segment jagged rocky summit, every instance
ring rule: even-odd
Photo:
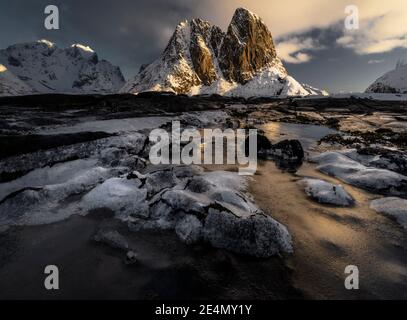
[[[186,94],[218,94],[236,96],[303,96],[312,94],[319,95],[326,95],[326,92],[306,85],[302,85],[289,75],[277,55],[272,36],[267,27],[260,17],[244,8],[238,8],[235,12],[226,33],[218,27],[200,19],[195,19],[181,22],[177,27],[162,55],[156,60],[150,64],[142,66],[138,74],[123,87],[121,92],[139,93],[145,91],[167,91]]]
[[[97,54],[89,47],[80,44],[76,44],[64,49],[59,48],[52,42],[45,40],[30,43],[16,44],[0,51],[0,96],[42,93],[72,93],[76,94],[99,93],[116,93],[124,85],[125,81],[119,67],[114,66],[108,61],[99,59]]]

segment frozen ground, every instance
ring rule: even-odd
[[[3,169],[13,173],[24,168],[30,172],[10,181],[0,183],[0,223],[2,227],[16,225],[37,225],[57,222],[68,218],[74,214],[84,215],[99,209],[107,209],[114,213],[117,218],[129,224],[129,228],[133,230],[147,229],[154,230],[166,229],[174,230],[181,240],[187,243],[207,242],[216,247],[259,257],[268,257],[278,253],[291,251],[291,238],[285,227],[260,210],[251,200],[246,190],[248,182],[236,172],[216,171],[204,173],[200,167],[189,166],[168,166],[160,168],[149,165],[147,159],[149,147],[146,134],[141,133],[144,129],[158,127],[173,120],[180,120],[188,126],[196,126],[200,128],[224,121],[227,115],[223,112],[213,112],[191,113],[171,118],[160,117],[106,120],[83,122],[69,127],[61,126],[50,129],[42,129],[41,134],[60,134],[99,131],[120,134],[115,136],[77,145],[61,146],[58,150],[40,151],[36,153],[4,159]],[[71,159],[73,154],[82,159],[66,161],[61,155],[68,153]]]
[[[403,224],[407,182],[404,132],[406,117],[394,104],[390,113],[383,111],[384,103],[337,100],[337,104],[331,105],[332,100],[268,101],[211,100],[188,98],[194,111],[185,112],[187,97],[143,97],[126,101],[98,101],[99,108],[89,110],[80,103],[73,109],[62,107],[0,107],[0,141],[7,151],[0,156],[0,263],[0,285],[18,297],[18,292],[12,289],[17,283],[29,290],[34,270],[20,280],[8,276],[27,265],[33,266],[32,270],[46,262],[42,253],[45,249],[49,257],[65,265],[74,274],[86,278],[86,271],[91,270],[94,287],[85,288],[71,275],[68,281],[72,286],[67,297],[75,297],[79,291],[93,297],[102,296],[103,285],[114,289],[107,296],[124,297],[124,287],[144,298],[155,294],[167,298],[185,296],[188,292],[176,286],[176,282],[191,283],[192,297],[299,297],[293,288],[297,287],[309,297],[344,297],[341,265],[353,261],[376,276],[376,282],[364,278],[365,288],[349,298],[404,297],[406,285],[402,280],[395,288],[390,280],[407,275],[406,235],[391,217]],[[148,163],[149,142],[146,138],[150,129],[157,127],[170,128],[172,119],[178,119],[184,127],[260,128],[272,143],[297,138],[305,150],[305,160],[293,171],[281,171],[274,160],[259,161],[259,174],[250,178],[238,176],[234,166],[153,166]],[[139,101],[141,106],[128,108],[131,101]],[[387,269],[389,258],[395,267]],[[379,108],[373,114],[368,108]]]

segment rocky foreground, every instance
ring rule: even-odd
[[[292,229],[276,213],[255,202],[250,185],[258,178],[239,177],[234,166],[161,165],[157,166],[149,164],[148,155],[151,144],[147,138],[151,128],[168,128],[172,120],[179,120],[183,128],[258,128],[258,156],[261,161],[272,162],[283,176],[290,175],[294,177],[292,188],[299,189],[310,202],[318,204],[319,208],[345,208],[359,210],[362,204],[353,187],[369,194],[371,209],[405,226],[405,202],[407,197],[406,108],[402,102],[388,102],[359,99],[237,99],[214,96],[194,97],[149,93],[136,96],[39,96],[6,98],[0,99],[0,169],[0,234],[7,235],[17,228],[50,225],[63,221],[75,221],[77,216],[84,217],[102,213],[114,217],[95,231],[88,239],[121,252],[125,265],[137,265],[141,254],[131,240],[132,235],[145,234],[162,239],[160,232],[168,232],[176,236],[179,242],[192,248],[203,245],[221,249],[241,255],[265,258],[277,255],[296,255],[297,248],[292,236]],[[317,177],[296,176],[305,163],[320,173]],[[275,139],[269,129],[269,124],[285,126],[288,130]],[[305,124],[312,134],[301,132]]]

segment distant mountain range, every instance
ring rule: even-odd
[[[403,62],[398,62],[394,70],[388,72],[379,78],[372,84],[367,88],[366,93],[407,93],[407,64]]]
[[[41,40],[36,42],[30,43],[17,44],[0,51],[0,95],[13,95],[39,93],[72,93],[76,94],[91,93],[116,93],[124,85],[125,81],[123,76],[119,68],[104,60],[99,60],[98,56],[91,48],[78,44],[73,45],[65,49],[61,49],[49,41],[45,40]]]
[[[166,48],[159,58],[147,65],[142,66],[138,74],[126,83],[120,69],[105,60],[99,60],[98,55],[89,47],[77,43],[68,48],[61,49],[48,40],[13,45],[0,51],[0,96],[42,93],[64,93],[81,94],[98,93],[102,94],[113,93],[137,93],[145,91],[167,91],[179,94],[218,94],[232,96],[289,96],[328,95],[326,92],[298,82],[288,74],[282,62],[277,55],[272,36],[262,19],[255,14],[243,8],[238,8],[235,12],[226,32],[208,22],[198,19],[181,22],[176,28]]]

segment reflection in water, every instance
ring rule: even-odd
[[[259,127],[264,131],[267,137],[274,143],[287,139],[298,139],[301,143],[303,145],[304,149],[308,149],[310,147],[323,137],[329,134],[337,133],[337,131],[324,126],[308,124],[282,123],[283,122],[270,122]]]

